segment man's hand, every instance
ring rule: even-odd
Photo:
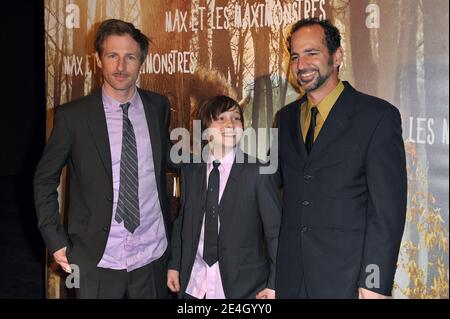
[[[179,271],[169,269],[167,273],[167,285],[169,289],[173,292],[179,292],[180,290],[179,275]]]
[[[71,273],[71,268],[68,261],[66,254],[66,251],[67,247],[64,247],[60,249],[53,253],[53,256],[55,260],[61,267],[65,272],[70,273]]]
[[[359,294],[359,299],[387,299],[388,297],[377,293],[363,288],[359,288],[358,290]]]
[[[267,288],[265,288],[256,295],[256,299],[275,299],[275,290]]]

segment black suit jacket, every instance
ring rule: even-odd
[[[358,286],[386,295],[391,294],[399,250],[405,222],[407,189],[406,167],[400,115],[397,109],[385,101],[358,92],[345,81],[345,89],[332,109],[317,138],[309,157],[306,152],[300,127],[300,106],[306,97],[287,106],[281,110],[279,120],[279,153],[284,192],[283,216],[279,240],[276,288],[278,298],[298,298],[305,289],[309,298],[350,298],[357,297]],[[377,279],[376,269],[380,271]]]
[[[80,266],[80,271],[85,273],[98,264],[104,253],[111,225],[113,197],[111,153],[101,90],[93,94],[56,108],[53,130],[37,167],[34,180],[34,195],[39,228],[50,254],[67,245],[67,256],[70,262]],[[149,129],[159,198],[166,229],[166,234],[170,235],[170,219],[166,191],[166,166],[168,147],[167,130],[169,119],[169,105],[166,98],[155,93],[137,89],[142,100]],[[61,171],[66,164],[68,169],[68,178],[67,183],[69,195],[65,202],[65,210],[68,216],[68,232],[60,222],[57,190],[60,180]]]
[[[258,292],[267,287],[275,289],[275,274],[279,227],[281,219],[281,211],[278,187],[275,180],[274,175],[263,175],[259,174],[260,163],[249,163],[248,158],[245,154],[245,163],[234,163],[219,205],[220,228],[219,233],[219,265],[225,296],[232,299],[245,298],[254,298]],[[180,213],[173,225],[171,258],[168,268],[180,271],[180,282],[181,288],[179,296],[182,298],[189,282],[198,246],[205,208],[206,184],[206,163],[184,165],[182,169],[182,192]]]

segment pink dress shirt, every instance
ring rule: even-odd
[[[204,236],[205,218],[203,217],[201,232],[197,252],[188,284],[186,289],[186,293],[198,299],[225,299],[225,296],[220,273],[219,263],[217,262],[210,267],[206,263],[203,259]],[[220,160],[221,164],[218,168],[220,176],[219,204],[233,165],[236,153],[235,149]],[[207,180],[208,182],[210,172],[212,171],[213,167],[212,163],[215,159],[211,154],[207,162]],[[220,215],[219,217],[219,233],[220,231]]]

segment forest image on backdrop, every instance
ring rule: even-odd
[[[345,57],[339,76],[361,91],[385,99],[399,108],[402,115],[408,167],[408,214],[399,261],[394,294],[396,298],[449,298],[448,240],[448,37],[439,37],[448,32],[448,0],[216,0],[45,0],[45,35],[47,119],[47,136],[51,131],[54,107],[88,94],[101,86],[101,71],[96,67],[93,44],[95,32],[100,22],[109,18],[118,18],[133,23],[153,41],[138,83],[141,88],[152,90],[167,96],[171,104],[171,128],[180,127],[190,128],[192,112],[197,104],[208,97],[220,94],[230,95],[239,101],[244,108],[245,126],[267,130],[260,143],[264,144],[277,111],[301,95],[287,74],[288,56],[285,45],[285,37],[291,24],[299,19],[313,16],[330,20],[340,29]],[[435,139],[421,144],[416,123],[417,118],[433,118],[435,122]],[[265,154],[265,147],[259,154]]]

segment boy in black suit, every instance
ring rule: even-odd
[[[227,96],[217,96],[206,101],[199,108],[196,118],[201,120],[202,131],[207,130],[208,143],[206,157],[202,163],[184,165],[182,171],[182,185],[181,210],[178,217],[175,221],[172,236],[172,247],[168,273],[168,287],[173,292],[177,292],[180,298],[214,299],[229,298],[256,298],[267,299],[275,297],[275,273],[279,226],[281,218],[279,191],[273,175],[265,175],[260,173],[261,164],[235,147],[242,135],[243,127],[243,116],[241,108],[237,102]]]

